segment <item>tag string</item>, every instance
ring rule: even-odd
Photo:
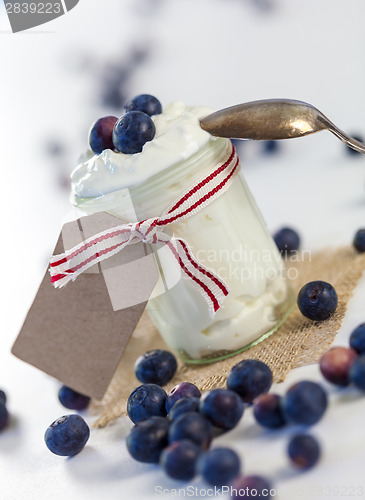
[[[226,159],[215,167],[210,173],[192,186],[181,196],[159,217],[147,219],[139,222],[123,224],[101,232],[87,239],[81,243],[61,254],[53,256],[50,261],[50,267],[51,281],[56,288],[64,287],[69,281],[74,281],[79,275],[92,266],[110,257],[123,250],[127,245],[141,242],[151,244],[164,243],[170,249],[182,271],[199,289],[208,304],[209,312],[212,317],[222,304],[229,292],[227,286],[221,278],[204,266],[195,258],[186,242],[182,239],[168,236],[164,231],[167,226],[175,222],[188,218],[201,211],[224,193],[232,184],[234,175],[239,171],[240,163],[233,144]]]

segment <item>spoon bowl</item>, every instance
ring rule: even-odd
[[[289,99],[272,99],[248,102],[220,110],[201,119],[200,124],[203,129],[215,136],[239,139],[266,140],[274,140],[300,137],[323,130],[328,130],[349,146],[358,152],[365,153],[365,145],[346,134],[332,123],[325,115],[312,105],[301,101]]]

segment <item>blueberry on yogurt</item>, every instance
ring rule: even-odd
[[[120,117],[114,126],[113,135],[113,143],[116,150],[126,154],[133,154],[141,152],[145,144],[154,138],[156,129],[154,123],[148,114],[139,111],[130,111]]]
[[[127,112],[132,111],[140,111],[147,114],[147,115],[151,116],[162,113],[162,107],[160,101],[155,97],[149,94],[141,94],[131,99],[125,106],[125,109]]]
[[[95,121],[91,127],[89,134],[89,143],[90,147],[94,153],[99,154],[106,149],[114,149],[113,138],[113,130],[118,118],[114,116],[105,116]]]

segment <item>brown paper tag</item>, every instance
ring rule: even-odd
[[[103,396],[110,382],[128,342],[143,312],[159,276],[154,257],[148,245],[139,243],[128,246],[116,255],[89,269],[89,273],[84,273],[61,289],[55,289],[50,280],[49,272],[47,271],[17,339],[12,349],[14,355],[54,377],[66,385],[83,394],[99,399]],[[83,217],[72,222],[65,224],[53,254],[59,254],[98,232],[121,224],[121,220],[104,212]]]

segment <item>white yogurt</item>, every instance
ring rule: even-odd
[[[288,292],[282,260],[242,176],[238,173],[229,189],[211,204],[193,216],[170,226],[176,237],[184,238],[200,262],[218,274],[227,283],[230,293],[213,319],[209,315],[207,304],[192,281],[188,279],[181,279],[167,290],[162,284],[168,280],[171,261],[159,250],[158,259],[162,277],[148,304],[148,312],[168,345],[185,358],[198,359],[206,357],[216,357],[227,352],[233,352],[251,343],[275,327],[281,320],[287,308]],[[194,182],[210,172],[216,165],[225,159],[230,149],[230,143],[228,139],[215,138],[200,128],[198,119],[211,111],[202,107],[186,107],[180,102],[166,107],[163,114],[155,116],[156,137],[145,145],[141,153],[126,155],[108,150],[80,164],[72,174],[72,187],[75,204],[87,213],[106,211],[128,221],[158,216]],[[130,211],[130,197],[132,198],[135,214]]]
[[[186,160],[210,142],[218,140],[202,129],[199,124],[199,118],[207,115],[212,111],[208,108],[200,106],[192,107],[187,107],[181,102],[174,102],[164,108],[163,113],[151,117],[156,127],[156,133],[154,139],[145,144],[141,153],[127,154],[116,152],[109,149],[105,150],[99,155],[85,155],[85,161],[81,162],[71,175],[72,187],[73,194],[79,197],[95,197],[127,187],[135,186],[145,181],[149,178],[182,160]]]

